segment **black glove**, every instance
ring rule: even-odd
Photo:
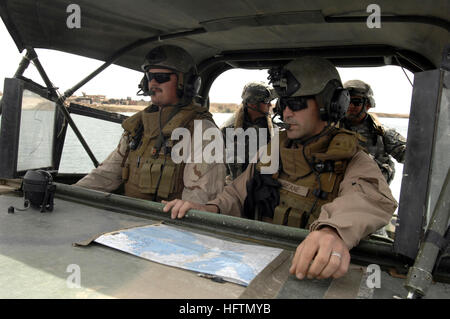
[[[246,186],[247,188],[247,196],[244,203],[244,209],[243,216],[249,219],[260,219],[264,216],[273,218],[275,207],[279,206],[280,198],[279,189],[282,185],[269,174],[262,174],[258,171],[256,169],[253,178],[248,181]],[[254,216],[257,211],[259,216]]]

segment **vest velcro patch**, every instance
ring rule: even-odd
[[[288,191],[304,197],[305,197],[308,195],[308,191],[309,191],[308,187],[303,186],[294,184],[282,179],[278,179],[278,180],[282,186],[282,188]]]

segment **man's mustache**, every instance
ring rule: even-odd
[[[290,125],[299,125],[295,120],[287,119],[286,118],[283,122]]]
[[[157,92],[155,91],[163,92],[161,91],[163,90],[158,87],[152,86],[151,88],[150,86],[150,91]]]

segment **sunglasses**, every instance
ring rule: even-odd
[[[350,103],[351,104],[352,104],[356,107],[358,107],[363,104],[364,104],[365,100],[366,99],[360,98],[351,98]]]
[[[148,82],[151,82],[153,79],[160,84],[163,83],[170,81],[172,73],[173,74],[177,74],[172,72],[170,73],[159,73],[145,72]]]
[[[295,112],[300,110],[305,109],[308,107],[307,101],[313,97],[305,96],[303,97],[284,98],[280,98],[279,103],[280,101],[281,112],[283,112],[288,106],[290,110],[291,110]]]

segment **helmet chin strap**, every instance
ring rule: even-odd
[[[264,112],[262,111],[258,108],[256,108],[247,104],[245,105],[248,109],[249,108],[264,115],[264,116],[268,116],[271,114],[268,112]]]

